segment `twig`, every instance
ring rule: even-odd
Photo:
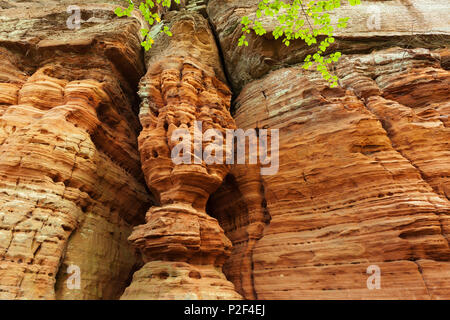
[[[306,20],[308,23],[310,27],[311,31],[312,33],[314,29],[311,24],[309,20],[308,14],[306,12],[303,5],[303,1],[301,0],[300,1],[301,8],[306,18]]]

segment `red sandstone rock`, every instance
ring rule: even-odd
[[[348,28],[335,30],[335,41],[329,49],[330,53],[338,50],[346,54],[365,53],[377,49],[387,48],[396,46],[441,48],[448,45],[449,41],[450,27],[448,20],[448,0],[377,0],[375,1],[363,1],[357,6],[352,6],[346,1],[342,1],[342,6],[333,13],[331,17],[333,23],[340,17],[350,17]],[[209,0],[208,5],[208,14],[219,40],[232,87],[236,94],[248,83],[265,75],[272,70],[301,63],[307,55],[316,52],[316,48],[309,47],[302,41],[292,41],[288,48],[281,41],[273,38],[272,32],[277,25],[275,17],[268,17],[264,16],[259,20],[267,31],[266,35],[258,36],[252,32],[247,38],[249,46],[237,47],[238,40],[242,34],[240,21],[244,15],[254,19],[256,15],[256,11],[259,0]],[[379,26],[370,25],[374,13],[378,13]]]
[[[112,6],[96,8],[96,12],[108,17],[100,22],[106,29],[100,29],[98,23],[77,32],[70,30],[58,30],[58,21],[64,24],[67,17],[65,7],[49,11],[35,10],[31,13],[38,23],[31,24],[24,18],[14,26],[3,22],[0,31],[0,114],[0,299],[116,299],[123,290],[133,268],[139,261],[127,241],[132,226],[142,221],[142,215],[150,204],[150,197],[145,190],[137,149],[138,120],[133,110],[136,100],[134,93],[136,80],[143,71],[143,66],[139,59],[138,22],[129,20],[116,20],[110,23]],[[66,283],[69,265],[78,265],[80,272],[80,289],[71,291]],[[21,12],[13,7],[8,13],[10,19]],[[14,41],[22,41],[23,46],[14,46]]]
[[[225,236],[217,221],[206,214],[205,209],[209,195],[219,187],[230,167],[225,164],[206,164],[204,160],[197,164],[175,164],[170,154],[178,142],[172,139],[175,129],[186,129],[194,140],[195,122],[202,121],[202,132],[213,128],[225,135],[225,128],[234,128],[234,122],[229,112],[231,93],[223,82],[224,78],[213,36],[205,19],[196,14],[180,13],[167,16],[174,37],[160,36],[156,40],[157,45],[150,51],[147,74],[141,81],[140,93],[143,100],[139,117],[144,128],[139,137],[142,166],[148,186],[158,201],[158,205],[149,210],[146,217],[147,223],[136,228],[129,239],[143,255],[145,266],[134,275],[131,285],[125,292],[121,299],[236,299],[240,297],[222,273],[221,268],[231,251],[231,243]],[[194,162],[194,145],[189,145],[189,154]],[[191,35],[187,40],[185,34]]]
[[[254,13],[257,1],[213,0],[208,1],[186,0],[174,10],[188,9],[180,13],[163,11],[175,37],[158,36],[147,58],[147,73],[141,80],[140,128],[137,116],[137,84],[145,72],[139,43],[140,17],[117,19],[112,12],[116,5],[103,5],[101,0],[83,1],[81,30],[67,30],[67,6],[74,3],[70,0],[0,1],[0,27],[0,299],[44,298],[49,299],[227,299],[327,299],[450,299],[449,100],[448,0],[372,1],[356,7],[343,6],[341,13],[352,18],[350,28],[337,34],[334,48],[345,54],[334,70],[340,77],[341,88],[330,89],[317,74],[305,71],[298,65],[309,50],[299,41],[288,48],[270,37],[249,36],[250,47],[237,47],[241,16]],[[238,128],[280,129],[280,167],[277,175],[261,176],[259,165],[174,165],[169,155],[175,144],[170,135],[177,127],[192,131],[195,120],[203,121],[203,130],[236,128],[229,111],[231,95],[224,69],[235,92],[235,118]],[[70,290],[66,283],[69,264],[81,267],[81,290]],[[367,289],[368,267],[374,265],[381,269],[381,290]],[[381,30],[366,29],[371,5],[378,5],[382,13]],[[218,38],[219,49],[206,20],[188,11],[197,11],[209,18]],[[264,19],[268,31],[274,30],[273,19]],[[139,267],[128,288],[130,272]],[[127,238],[143,257],[136,256]],[[115,4],[127,5],[127,1],[116,0]],[[154,196],[147,194],[144,183]],[[220,49],[225,65],[221,66]]]
[[[225,272],[245,297],[263,299],[369,299],[373,298],[408,299],[449,298],[449,287],[446,276],[450,269],[450,250],[448,240],[450,204],[446,195],[449,163],[448,127],[438,119],[448,117],[447,100],[443,88],[448,87],[448,73],[440,68],[438,61],[425,50],[413,50],[401,61],[403,50],[395,49],[373,53],[368,56],[360,55],[342,61],[339,73],[345,86],[354,91],[339,88],[331,89],[325,86],[319,75],[306,72],[299,67],[279,70],[246,86],[237,100],[236,122],[238,127],[253,128],[257,124],[280,129],[280,169],[277,175],[261,177],[262,203],[255,186],[250,200],[246,188],[249,179],[258,180],[252,175],[232,171],[232,175],[209,201],[210,214],[217,217],[235,248]],[[259,205],[263,211],[266,204],[271,220],[254,243],[250,208]],[[366,269],[370,264],[381,267],[382,290],[368,290]],[[410,103],[409,107],[380,96]],[[354,94],[366,98],[361,100]]]

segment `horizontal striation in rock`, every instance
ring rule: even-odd
[[[338,50],[345,54],[364,53],[377,49],[395,46],[431,48],[436,48],[448,45],[450,38],[450,29],[447,16],[448,6],[448,0],[400,0],[384,1],[363,1],[357,6],[352,6],[347,2],[342,2],[342,7],[335,10],[331,16],[333,25],[341,17],[350,17],[348,28],[335,30],[336,41],[329,48],[329,53]],[[242,32],[241,18],[248,15],[250,19],[255,19],[258,0],[241,1],[237,0],[209,0],[208,5],[208,15],[215,30],[223,52],[225,64],[233,90],[238,94],[246,84],[263,76],[273,70],[301,63],[308,54],[314,53],[316,49],[308,46],[301,40],[291,42],[290,46],[286,47],[281,41],[273,38],[272,32],[277,25],[276,18],[264,16],[259,20],[267,31],[266,35],[258,36],[252,31],[247,37],[249,45],[240,47],[237,45]],[[377,18],[380,25],[375,24]]]
[[[240,283],[240,293],[252,292],[259,299],[326,299],[399,298],[407,299],[448,297],[448,286],[441,286],[436,280],[441,272],[445,272],[450,255],[445,222],[450,212],[450,202],[434,189],[414,162],[397,149],[396,142],[386,130],[370,103],[373,98],[373,107],[382,97],[370,98],[367,106],[350,90],[327,87],[317,74],[306,72],[299,67],[276,70],[262,79],[254,81],[245,87],[236,102],[236,125],[241,128],[267,127],[271,129],[280,129],[280,170],[275,176],[262,176],[263,198],[271,219],[249,257],[236,250],[236,256],[232,256],[233,266],[226,271],[230,279],[249,278],[254,280]],[[219,208],[218,218],[228,236],[240,246],[244,245],[249,223],[238,214],[233,219],[224,217]],[[228,209],[246,212],[250,202],[225,185],[214,196],[219,203],[229,202]],[[379,265],[382,273],[382,290],[368,290],[366,269],[370,265]],[[446,131],[441,123],[435,144],[440,163],[445,164],[448,158],[445,140],[438,141],[440,136],[445,137]],[[383,94],[383,88],[378,86],[365,86],[372,96]],[[240,275],[239,272],[251,272],[236,266],[252,263],[251,275]],[[419,260],[427,260],[426,267],[421,269],[415,264]],[[381,59],[384,51],[371,57],[361,57],[369,59]],[[447,80],[443,78],[435,83],[438,88]],[[393,126],[402,124],[393,117]],[[439,167],[444,175],[448,167]],[[382,71],[375,71],[375,76],[382,76]],[[419,81],[414,90],[421,91]],[[430,153],[423,149],[422,155]],[[441,266],[445,271],[437,271]]]
[[[395,149],[407,159],[418,169],[422,177],[433,189],[439,195],[448,201],[450,194],[450,130],[448,119],[450,114],[449,92],[450,84],[450,72],[441,67],[441,57],[437,54],[425,49],[414,49],[406,50],[399,48],[393,48],[389,50],[376,52],[366,56],[354,55],[345,57],[337,68],[337,72],[342,78],[343,85],[351,89],[359,96],[363,97],[367,108],[378,117],[392,142]],[[448,213],[444,211],[441,215],[441,222],[444,234],[449,241],[450,229]]]
[[[59,31],[60,23],[65,25],[67,18],[66,7],[52,8],[51,12],[34,10],[28,20],[23,16],[19,23],[21,10],[9,11],[8,19],[0,28],[0,179],[0,298],[7,299],[109,299],[118,298],[129,280],[129,275],[139,260],[127,242],[132,226],[142,221],[151,199],[146,191],[137,148],[138,120],[134,110],[137,98],[133,92],[139,76],[143,71],[137,34],[140,24],[133,19],[111,21],[110,6],[93,9],[83,9],[85,13],[103,13],[100,18],[78,32],[73,30]],[[80,289],[71,291],[67,281],[71,275],[70,266],[80,267]],[[128,80],[127,71],[132,75]]]
[[[221,270],[226,259],[230,254],[232,245],[215,219],[209,216],[205,210],[208,197],[220,186],[230,167],[225,164],[208,163],[196,156],[192,144],[186,142],[186,153],[193,163],[174,163],[173,152],[181,142],[173,137],[177,130],[184,130],[183,136],[188,135],[193,143],[195,129],[204,133],[211,128],[224,135],[226,129],[234,128],[234,122],[229,112],[231,93],[224,81],[224,77],[213,35],[206,20],[200,14],[185,12],[173,12],[166,15],[173,37],[159,36],[149,54],[147,73],[141,81],[140,90],[142,102],[139,116],[143,129],[138,138],[143,171],[149,188],[159,203],[147,212],[146,223],[135,228],[129,239],[142,254],[145,264],[133,277],[131,284],[120,299],[239,299],[240,295],[235,292],[233,284],[226,279]],[[199,121],[202,127],[196,127]],[[209,143],[203,142],[203,148]],[[191,35],[187,40],[185,34]]]

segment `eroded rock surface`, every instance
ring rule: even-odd
[[[156,41],[144,60],[139,43],[142,17],[116,19],[112,11],[118,3],[127,6],[127,1],[84,1],[81,5],[81,29],[69,29],[67,6],[77,4],[70,0],[0,1],[0,298],[91,299],[323,299],[450,299],[450,213],[449,44],[448,0],[364,1],[359,7],[342,6],[337,15],[350,17],[349,28],[339,32],[330,51],[340,50],[344,56],[331,70],[340,77],[340,88],[330,89],[318,74],[301,69],[302,59],[312,51],[300,41],[287,47],[269,35],[276,25],[272,19],[262,21],[269,33],[263,37],[249,35],[249,47],[238,47],[241,17],[254,14],[258,0],[185,0],[170,10],[159,8],[174,37],[157,34],[162,24],[151,31]],[[202,132],[213,128],[224,134],[226,129],[280,129],[279,171],[273,175],[261,175],[260,165],[175,164],[170,157],[178,141],[171,138],[177,128],[193,134],[196,121],[202,121]],[[81,288],[73,291],[67,285],[69,267],[78,266],[81,272]],[[369,290],[367,269],[376,266],[381,272],[381,289]],[[231,100],[235,119],[229,113]]]
[[[349,17],[349,26],[344,29],[337,29],[335,35],[336,40],[330,48],[328,52],[340,51],[344,53],[365,53],[375,49],[387,48],[399,45],[409,47],[439,47],[450,43],[450,25],[447,18],[448,0],[395,0],[389,1],[377,0],[375,1],[363,1],[357,6],[350,6],[347,1],[342,1],[342,7],[336,10],[332,17],[334,23],[338,17]],[[288,48],[279,40],[274,40],[272,33],[276,26],[275,18],[263,16],[260,20],[267,32],[264,36],[257,36],[253,33],[248,35],[249,46],[237,47],[237,42],[242,33],[240,21],[244,15],[255,19],[258,0],[241,1],[237,0],[209,0],[208,5],[208,14],[218,36],[233,89],[237,94],[248,83],[263,76],[272,70],[290,66],[302,62],[306,55],[310,54],[316,50],[308,47],[301,41],[294,41]]]
[[[139,260],[127,242],[132,226],[141,222],[143,213],[150,205],[151,199],[146,190],[137,150],[138,119],[133,108],[137,108],[136,83],[143,71],[137,34],[140,24],[135,20],[112,20],[111,6],[86,9],[85,14],[97,14],[100,20],[78,31],[64,28],[68,15],[63,6],[46,11],[39,10],[29,11],[29,18],[20,17],[21,11],[15,11],[15,5],[8,13],[9,20],[0,25],[0,258],[0,297],[4,299],[109,299],[118,298],[129,281],[130,274]],[[80,288],[68,285],[66,281],[75,269],[80,271]],[[19,24],[14,18],[14,13],[18,14]]]
[[[441,87],[448,87],[449,73],[440,66],[438,57],[427,50],[409,50],[403,59],[404,50],[399,48],[343,59],[338,68],[346,88],[329,89],[318,75],[304,71],[299,67],[278,70],[246,86],[237,100],[236,124],[241,128],[267,127],[280,129],[280,169],[277,175],[261,177],[261,188],[254,187],[252,193],[245,189],[253,175],[232,172],[235,184],[225,183],[211,200],[211,214],[217,217],[236,247],[225,273],[238,284],[238,289],[246,297],[265,299],[399,298],[406,299],[446,298],[449,294],[448,281],[433,282],[441,273],[446,280],[450,267],[450,252],[448,240],[450,205],[447,194],[449,160],[449,130],[446,126],[448,97],[441,93]],[[267,211],[271,219],[255,243],[248,207],[256,205]],[[366,270],[369,265],[380,266],[382,274],[382,290],[368,290]],[[369,68],[364,79],[355,65]],[[255,199],[246,199],[253,193]],[[263,202],[260,195],[259,190],[263,191]],[[359,64],[361,60],[371,62]]]
[[[274,176],[259,176],[257,166],[234,167],[219,190],[209,199],[208,212],[217,218],[234,245],[232,255],[225,265],[225,273],[244,297],[252,299],[375,299],[445,299],[449,297],[450,254],[448,241],[450,204],[448,198],[450,156],[448,118],[449,84],[448,61],[449,25],[441,10],[449,5],[444,1],[372,1],[356,7],[345,6],[339,11],[352,20],[349,28],[337,34],[334,50],[338,49],[347,55],[334,67],[342,88],[329,89],[317,74],[304,71],[300,64],[309,50],[300,41],[287,48],[267,34],[261,38],[250,34],[248,47],[234,46],[241,34],[239,22],[242,16],[254,14],[258,0],[246,2],[213,0],[208,3],[208,13],[221,45],[227,72],[235,93],[241,93],[235,102],[236,127],[280,129],[280,171]],[[366,269],[373,264],[381,269],[381,290],[368,290]],[[368,20],[377,11],[381,13],[379,28],[369,28]],[[270,33],[276,27],[273,20],[265,17],[263,24]]]
[[[161,34],[156,40],[156,46],[150,50],[147,75],[141,80],[140,91],[143,102],[141,106],[140,117],[143,129],[139,137],[139,147],[144,174],[149,187],[159,203],[148,211],[145,224],[136,228],[129,239],[141,252],[146,263],[144,267],[134,275],[131,285],[125,292],[121,299],[236,299],[241,297],[234,291],[234,285],[227,281],[221,270],[223,264],[231,252],[231,243],[216,220],[206,214],[205,209],[209,195],[219,187],[230,168],[225,164],[208,164],[194,153],[194,132],[197,122],[202,123],[198,130],[203,133],[210,128],[225,135],[226,128],[234,128],[234,121],[229,113],[231,93],[226,85],[214,38],[206,20],[200,15],[188,12],[167,14],[173,38]],[[175,130],[185,129],[193,144],[187,144],[188,155],[193,164],[174,164],[171,153],[179,142],[173,139]]]

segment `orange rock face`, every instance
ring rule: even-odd
[[[447,47],[450,40],[450,26],[447,18],[448,0],[373,0],[363,1],[357,6],[351,6],[348,2],[342,1],[341,7],[335,10],[331,16],[334,23],[336,17],[348,17],[351,22],[345,29],[335,28],[334,37],[336,41],[330,46],[330,52],[338,50],[345,54],[365,53],[376,50],[398,46],[409,48],[438,48]],[[259,20],[267,32],[262,36],[258,36],[253,32],[247,35],[248,46],[236,46],[242,33],[242,27],[240,23],[243,16],[247,16],[251,19],[255,19],[259,0],[209,0],[207,9],[208,15],[217,35],[223,54],[225,65],[228,72],[231,85],[236,94],[247,84],[254,80],[262,77],[272,70],[290,66],[301,63],[307,55],[315,53],[317,48],[307,46],[303,41],[292,41],[288,48],[280,40],[275,40],[272,33],[278,24],[277,18],[263,15]],[[372,24],[378,20],[378,24]]]
[[[255,175],[235,169],[228,180],[210,200],[210,213],[217,218],[234,244],[234,251],[225,268],[227,274],[246,298],[271,299],[399,298],[408,299],[449,298],[448,273],[450,269],[449,226],[450,203],[448,199],[449,158],[448,100],[441,91],[448,87],[449,73],[442,69],[436,56],[426,50],[410,50],[407,58],[402,59],[404,49],[393,49],[366,55],[357,55],[341,62],[339,72],[344,86],[353,90],[327,88],[318,75],[304,72],[300,67],[279,70],[246,86],[237,100],[236,122],[238,127],[251,128],[256,124],[280,129],[280,169],[277,175],[262,176],[259,189]],[[381,269],[381,290],[369,290],[366,285],[367,269],[372,264]],[[257,222],[251,217],[258,216],[262,226],[265,211],[270,220],[261,232],[254,232]],[[367,73],[355,67],[364,60]]]
[[[141,16],[116,18],[113,11],[117,4],[127,6],[129,1],[86,0],[81,8],[79,29],[75,27],[71,0],[0,1],[0,299],[450,299],[450,96],[448,0],[370,1],[357,7],[343,6],[338,14],[350,17],[350,27],[337,33],[331,50],[340,50],[344,55],[331,71],[340,78],[340,87],[330,89],[318,73],[303,70],[301,63],[311,49],[299,41],[287,47],[268,34],[262,37],[249,34],[249,46],[238,47],[242,16],[255,14],[258,1],[186,0],[168,10],[158,7],[165,20],[150,31],[156,41],[144,57],[140,29],[146,25]],[[195,134],[213,129],[222,135],[235,128],[279,130],[279,171],[271,175],[261,175],[262,164],[239,164],[220,164],[207,161],[198,154],[211,146],[211,141],[196,142]],[[381,10],[380,28],[370,29],[368,22],[374,6]],[[190,163],[173,162],[182,145]],[[270,33],[277,23],[271,18],[263,18],[263,24]],[[227,157],[234,152],[214,141]],[[168,25],[173,38],[158,32]]]
[[[239,22],[244,15],[254,15],[258,1],[247,2],[211,0],[208,5],[208,13],[222,48],[225,64],[233,89],[238,96],[235,102],[235,121],[238,128],[264,128],[280,130],[280,169],[275,176],[260,176],[258,167],[233,167],[222,186],[210,197],[207,213],[217,218],[233,244],[233,251],[223,270],[244,297],[250,299],[449,299],[450,254],[448,239],[450,205],[448,197],[450,158],[448,118],[449,114],[448,31],[448,26],[439,11],[447,5],[442,1],[409,1],[369,2],[352,9],[344,6],[339,10],[351,18],[352,26],[336,35],[335,48],[346,54],[334,70],[340,78],[342,88],[330,90],[317,74],[306,72],[298,65],[311,50],[299,41],[286,48],[269,34],[261,37],[249,34],[249,47],[234,46],[241,34]],[[370,14],[369,6],[376,7],[382,12],[380,28],[368,30],[367,22]],[[381,288],[371,290],[368,281],[374,266],[381,272]],[[270,33],[275,27],[274,19],[264,18],[262,23]]]
[[[132,226],[141,222],[143,213],[150,206],[151,198],[146,191],[137,150],[138,119],[132,108],[137,106],[135,93],[136,79],[144,70],[139,58],[139,42],[135,35],[139,24],[117,21],[113,29],[120,30],[107,34],[97,34],[95,25],[77,33],[68,29],[65,40],[60,32],[53,36],[46,28],[45,19],[40,19],[45,24],[30,31],[30,42],[21,47],[13,46],[13,38],[2,42],[0,50],[0,290],[1,299],[117,299],[124,289],[132,270],[140,262],[127,242]],[[52,17],[65,21],[65,12]],[[121,72],[120,68],[128,68],[131,77]],[[75,278],[70,284],[65,280],[79,276],[79,287]],[[108,6],[103,12],[111,19]]]
[[[234,122],[229,112],[231,93],[227,87],[219,78],[223,78],[218,55],[213,36],[205,19],[199,15],[182,13],[170,16],[171,28],[174,38],[161,42],[151,50],[147,74],[141,81],[140,91],[143,102],[141,106],[140,117],[143,128],[139,138],[142,166],[148,186],[159,202],[147,212],[146,224],[136,227],[129,239],[143,255],[145,266],[134,275],[133,281],[121,299],[235,299],[240,297],[222,273],[221,268],[231,250],[231,242],[225,236],[217,221],[206,214],[205,209],[209,195],[219,187],[230,167],[225,164],[208,164],[198,157],[193,144],[187,144],[187,154],[192,164],[175,164],[171,153],[179,142],[173,139],[175,130],[185,129],[193,143],[196,123],[201,122],[200,133],[212,128],[225,135],[226,128],[234,128]],[[191,34],[188,40],[183,38],[183,34]]]

